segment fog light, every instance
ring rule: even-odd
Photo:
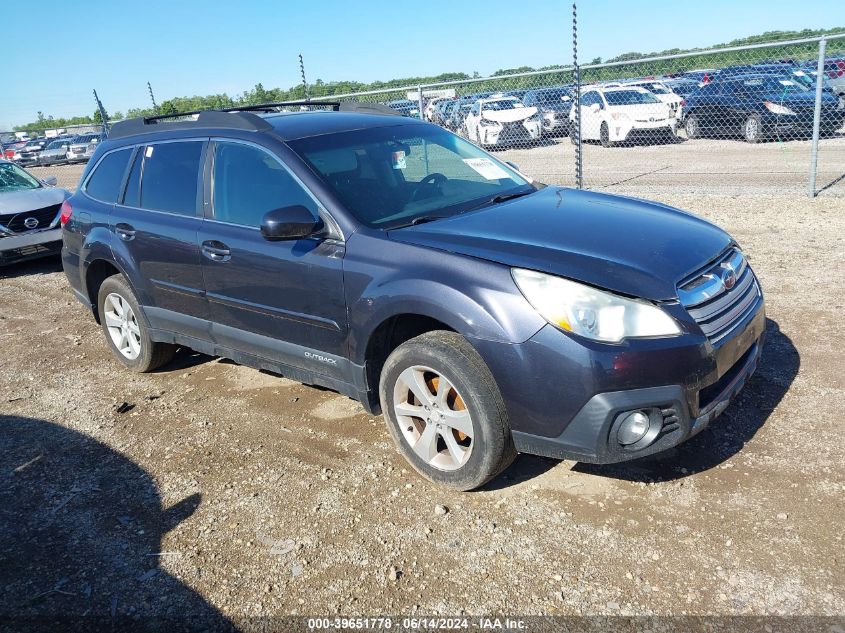
[[[641,411],[635,411],[625,417],[619,426],[617,433],[618,441],[624,446],[632,445],[638,442],[644,438],[648,432],[650,427],[650,419],[648,415]]]

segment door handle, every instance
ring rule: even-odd
[[[229,247],[220,242],[211,240],[202,242],[202,251],[205,256],[213,261],[220,262],[225,262],[231,260],[231,253]]]
[[[115,225],[115,230],[119,238],[124,241],[131,241],[135,236],[136,232],[134,228],[130,225],[125,223],[119,223]]]

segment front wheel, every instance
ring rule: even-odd
[[[106,279],[101,286],[98,295],[98,312],[103,330],[114,355],[128,368],[139,373],[150,372],[171,360],[176,346],[151,340],[137,300],[130,286],[122,275],[116,274]]]
[[[606,148],[612,147],[613,143],[610,139],[609,128],[606,122],[602,122],[600,130],[600,141],[602,146]]]
[[[431,481],[461,490],[470,490],[481,486],[506,468],[516,456],[504,402],[493,377],[483,360],[465,338],[453,332],[435,331],[414,338],[396,348],[387,359],[381,374],[380,399],[386,422],[397,448],[414,469]]]

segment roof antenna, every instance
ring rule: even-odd
[[[150,82],[148,80],[147,84],[148,90],[151,100],[154,112],[158,114],[158,108]]]
[[[305,74],[303,56],[300,52],[299,57],[299,61],[302,80],[303,88],[304,86],[305,101],[310,101],[310,95],[309,97],[308,87]]]

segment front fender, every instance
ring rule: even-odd
[[[374,331],[389,318],[404,314],[425,316],[442,322],[457,332],[469,337],[508,343],[523,343],[544,326],[545,322],[518,290],[508,267],[500,264],[429,248],[395,242],[380,234],[372,235],[361,232],[350,237],[344,262],[344,275],[346,298],[349,311],[350,335],[349,356],[355,363],[364,364],[367,345]]]

